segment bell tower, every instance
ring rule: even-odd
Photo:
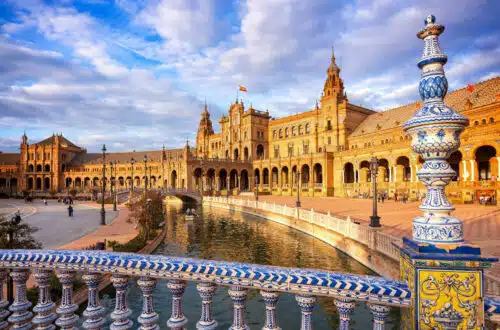
[[[324,83],[324,86],[321,98],[321,113],[320,115],[324,124],[322,128],[320,128],[324,133],[321,140],[318,141],[319,144],[324,146],[325,150],[330,151],[335,151],[346,144],[346,136],[345,123],[348,101],[344,89],[343,81],[340,75],[340,69],[337,65],[334,53],[332,48],[331,62],[327,70],[327,76]]]
[[[199,128],[197,133],[196,142],[196,153],[198,157],[204,157],[209,155],[209,136],[214,134],[212,123],[209,112],[208,111],[206,101],[202,113],[202,117],[200,121]]]

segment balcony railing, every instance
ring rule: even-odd
[[[110,329],[129,329],[133,327],[133,321],[129,319],[131,312],[127,305],[126,292],[129,277],[137,278],[137,283],[142,293],[143,309],[137,321],[141,329],[158,329],[158,315],[154,309],[153,293],[158,280],[168,280],[167,286],[172,294],[172,313],[166,325],[171,329],[184,329],[188,321],[183,313],[182,298],[188,281],[195,282],[201,301],[200,318],[196,324],[196,329],[215,329],[218,323],[213,317],[212,299],[216,291],[226,287],[233,304],[233,324],[231,329],[248,329],[245,317],[245,303],[250,289],[259,291],[264,301],[266,329],[278,329],[275,307],[282,293],[289,293],[295,296],[301,316],[301,329],[312,329],[312,312],[318,295],[332,297],[338,308],[340,329],[349,329],[350,317],[357,303],[366,303],[372,312],[376,329],[383,329],[391,307],[409,308],[412,294],[406,283],[377,277],[345,274],[319,270],[300,269],[162,256],[90,251],[12,250],[0,250],[0,295],[7,276],[11,276],[14,284],[15,300],[9,307],[7,300],[0,300],[0,328],[28,329],[35,325],[39,328],[50,329],[54,323],[64,329],[74,329],[80,318],[74,313],[78,309],[73,296],[73,279],[76,272],[82,272],[88,291],[88,304],[83,314],[84,318],[83,327],[89,329],[102,329],[106,324],[105,310],[100,304],[98,292],[101,279],[107,274],[112,274],[111,281],[116,291],[116,305],[110,316],[112,323]],[[54,271],[62,285],[61,305],[57,306],[51,300],[49,281]],[[31,272],[38,287],[38,302],[32,310],[26,294],[26,284]]]

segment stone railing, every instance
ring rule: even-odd
[[[203,201],[225,204],[235,205],[277,214],[289,217],[295,217],[307,223],[314,224],[335,232],[343,236],[361,243],[373,250],[383,254],[395,261],[399,262],[400,252],[396,245],[402,246],[402,239],[387,234],[378,230],[373,230],[368,226],[358,223],[352,221],[350,217],[344,219],[330,214],[319,213],[313,210],[309,210],[271,203],[233,198],[228,199],[219,197],[205,197]],[[487,273],[485,275],[485,292],[489,295],[500,295],[500,278]]]
[[[219,306],[212,306],[212,300],[216,291],[226,287],[233,304],[233,324],[231,329],[249,329],[245,317],[245,303],[250,290],[260,291],[264,303],[262,316],[265,320],[265,329],[278,329],[276,307],[281,293],[294,294],[301,316],[300,330],[312,329],[312,312],[318,295],[333,298],[339,313],[340,329],[349,329],[350,316],[358,303],[366,303],[373,314],[373,329],[384,329],[391,307],[409,308],[411,301],[411,292],[406,283],[377,277],[345,274],[326,271],[268,266],[173,257],[93,251],[27,250],[0,250],[0,329],[29,329],[34,325],[39,329],[52,329],[54,324],[64,329],[75,329],[80,319],[75,313],[78,308],[73,298],[73,280],[76,272],[81,272],[88,289],[88,303],[83,315],[83,327],[87,329],[101,329],[107,326],[106,310],[101,306],[97,292],[103,277],[111,275],[111,281],[116,291],[115,309],[110,313],[111,329],[129,329],[134,327],[126,297],[129,277],[135,277],[142,294],[143,308],[137,322],[141,329],[159,329],[158,322],[159,317],[154,309],[153,294],[157,280],[168,280],[167,287],[171,290],[172,312],[167,324],[169,329],[185,329],[188,321],[183,313],[182,298],[188,282],[194,282],[201,299],[200,319],[196,322],[196,329],[214,329],[218,326],[212,311]],[[57,308],[51,298],[49,283],[54,271],[62,285],[62,300]],[[30,312],[32,303],[27,300],[26,285],[30,273],[34,275],[34,279],[38,286],[38,302]],[[15,297],[11,305],[1,297],[7,275],[13,278]]]

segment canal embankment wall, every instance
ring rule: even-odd
[[[317,213],[312,210],[307,210],[292,208],[281,205],[259,202],[243,200],[212,197],[205,197],[203,201],[203,207],[224,209],[234,212],[240,212],[264,218],[281,224],[312,236],[345,253],[359,262],[382,276],[393,279],[399,279],[399,251],[392,243],[400,243],[400,239],[380,233],[377,229],[367,228],[348,219],[337,218],[327,214]]]

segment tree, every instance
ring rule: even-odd
[[[38,228],[32,226],[26,223],[21,222],[16,224],[10,219],[4,217],[0,217],[0,249],[42,249],[42,244],[35,239],[32,234],[38,231]],[[12,238],[12,241],[9,239]]]
[[[157,229],[159,224],[163,219],[162,204],[163,202],[161,193],[157,193],[153,191],[149,191],[146,197],[141,197],[140,199],[133,202],[128,206],[131,211],[128,220],[129,223],[133,223],[140,227],[141,233],[145,236],[146,240],[150,239],[152,230]]]

